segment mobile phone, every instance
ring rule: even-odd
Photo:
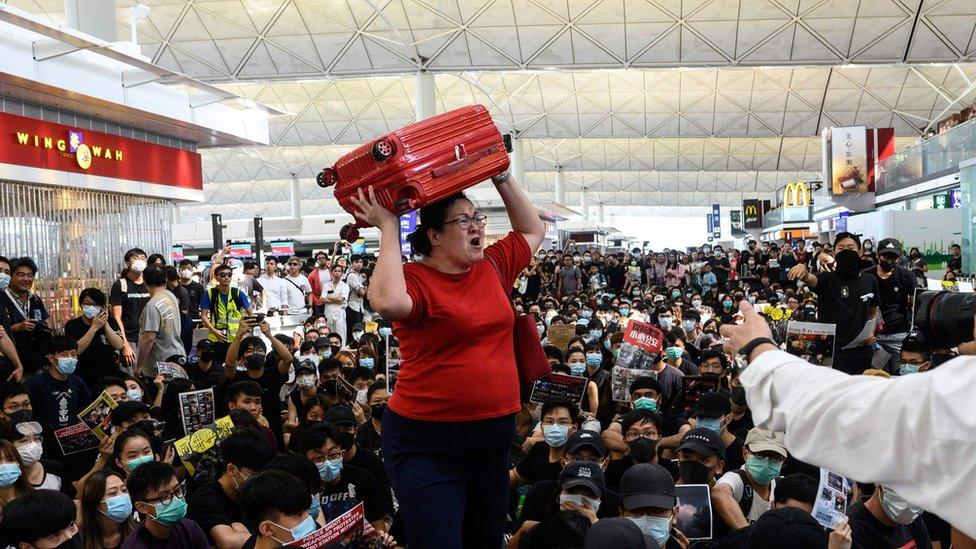
[[[253,318],[257,321],[256,322],[260,324],[264,319],[265,317],[265,313],[255,313],[252,318]]]

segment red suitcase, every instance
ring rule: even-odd
[[[502,137],[484,105],[473,105],[438,115],[412,124],[367,143],[340,158],[334,166],[326,168],[316,176],[318,185],[325,188],[335,185],[334,195],[343,209],[352,214],[356,210],[350,199],[361,189],[365,190],[372,185],[379,201],[393,213],[400,215],[445,198],[508,170],[510,142]],[[340,231],[340,236],[347,241],[358,240],[358,228],[369,226],[354,216],[355,223],[346,225]]]

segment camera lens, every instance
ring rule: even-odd
[[[974,314],[976,314],[976,294],[940,291],[925,291],[917,294],[915,308],[914,324],[924,339],[926,346],[930,348],[950,348],[974,339]]]

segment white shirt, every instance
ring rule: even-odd
[[[266,273],[258,277],[258,281],[264,289],[265,295],[264,305],[266,309],[280,309],[282,304],[287,302],[288,297],[287,290],[284,286],[289,284],[277,276],[273,277],[269,277]]]
[[[357,294],[359,289],[363,288],[364,284],[361,275],[354,271],[350,270],[347,275],[345,281],[349,288],[348,301],[348,307],[354,311],[361,312],[363,305],[363,297]]]
[[[976,461],[972,457],[976,451],[976,414],[972,413],[976,399],[976,357],[960,356],[931,371],[888,379],[872,376],[851,376],[828,368],[813,366],[783,351],[768,351],[758,356],[740,376],[756,427],[786,432],[785,446],[799,460],[826,468],[855,480],[888,486],[908,501],[939,516],[970,537],[976,537]]]
[[[310,282],[304,275],[300,274],[296,276],[286,276],[287,280],[283,280],[283,285],[287,293],[287,301],[288,309],[292,311],[300,310],[306,308],[306,301],[305,296],[311,292]]]
[[[739,474],[730,471],[721,476],[717,482],[729,485],[736,501],[741,501],[743,497],[744,487],[743,481]],[[765,512],[769,510],[770,506],[770,502],[762,498],[754,489],[753,494],[752,504],[748,514],[745,517],[750,524],[756,521]],[[770,494],[773,494],[775,490],[775,478],[770,484]],[[745,470],[743,465],[742,470]]]

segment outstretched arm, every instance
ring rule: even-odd
[[[531,254],[535,253],[540,246],[545,234],[545,226],[528,196],[513,176],[506,172],[492,178],[497,190],[505,205],[513,230],[521,233],[527,242]]]

